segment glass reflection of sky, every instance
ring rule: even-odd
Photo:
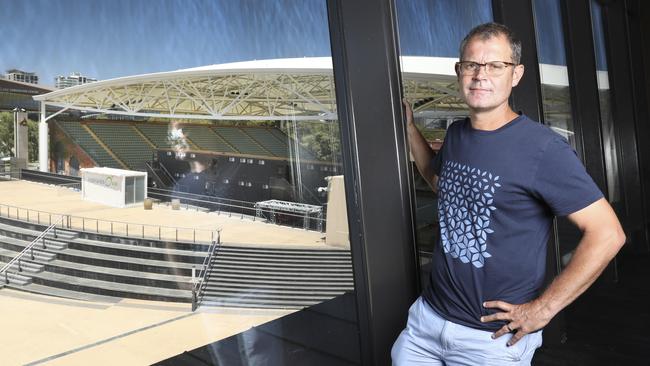
[[[3,0],[0,15],[0,38],[4,40],[0,48],[0,71],[16,68],[37,72],[43,84],[51,85],[55,76],[78,72],[91,77],[102,79],[245,60],[296,57],[329,56],[330,50],[325,0],[246,0],[238,1],[216,0],[160,0],[156,1],[134,0]],[[492,20],[491,0],[396,0],[402,54],[414,56],[458,57],[458,43],[470,27]],[[539,37],[541,37],[540,57],[543,64],[566,65],[559,2],[555,0],[536,0],[534,4]],[[591,18],[597,24],[594,36],[598,44],[603,38],[599,7],[594,5]],[[599,69],[606,69],[605,54],[601,50],[596,57]]]
[[[51,85],[55,76],[78,72],[101,80],[109,78],[246,60],[297,57],[330,56],[330,49],[325,0],[244,0],[240,1],[214,0],[160,0],[156,1],[134,0],[4,0],[0,14],[0,37],[3,41],[0,51],[0,71],[13,68],[37,72],[43,84]],[[463,1],[397,0],[401,48],[403,55],[457,57],[458,44],[467,30],[477,24],[491,20],[491,2],[487,0],[471,0]]]

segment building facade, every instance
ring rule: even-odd
[[[6,71],[5,78],[8,80],[21,82],[34,84],[38,84],[39,80],[38,76],[33,72],[26,72],[21,70],[15,69],[11,69]]]
[[[57,89],[61,89],[93,82],[97,82],[97,79],[87,77],[77,72],[74,72],[67,76],[60,75],[55,78],[55,86]]]

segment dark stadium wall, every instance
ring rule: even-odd
[[[297,197],[298,183],[293,181],[296,174],[287,160],[269,159],[246,156],[228,156],[195,152],[188,152],[184,159],[177,159],[172,151],[166,150],[159,150],[157,154],[158,159],[177,180],[174,190],[190,193],[254,202],[274,199],[320,205],[326,204],[326,195],[318,192],[318,188],[327,186],[326,176],[341,174],[340,166],[319,162],[309,162],[300,164],[300,168],[303,173],[302,187],[303,193],[302,197]],[[203,172],[191,172],[191,161],[209,162]]]

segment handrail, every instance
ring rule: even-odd
[[[20,176],[21,170],[19,169],[11,169],[7,171],[6,169],[0,169],[0,177],[2,177],[5,179],[13,180],[20,180]]]
[[[148,169],[147,168],[148,172],[149,173],[156,177],[159,181],[164,183],[162,179],[155,171],[155,170],[150,162],[145,162],[145,165]]]
[[[212,196],[180,191],[167,189],[162,188],[148,187],[148,190],[164,191],[159,194],[172,196],[173,195],[180,195],[175,198],[183,198],[192,199],[194,198],[180,197],[181,195],[192,196],[201,198],[202,197],[212,199],[220,200],[245,204],[249,204],[252,208],[253,203],[249,201],[246,201],[216,196]],[[205,201],[208,202],[215,202],[211,201]]]
[[[192,289],[192,311],[196,310],[202,298],[205,287],[207,284],[206,278],[208,272],[212,266],[212,260],[221,244],[220,236],[221,228],[217,232],[217,240],[213,241],[210,247],[208,255],[204,259],[201,270],[198,277],[200,279],[195,283]]]
[[[171,182],[175,184],[176,182],[176,178],[172,175],[161,161],[158,161],[158,164],[163,172],[165,172],[167,175],[171,180]]]
[[[213,209],[213,211],[221,212],[223,208],[231,209],[230,214],[234,213],[241,216],[243,219],[245,210],[250,211],[247,215],[252,217],[254,221],[258,213],[265,213],[270,216],[279,213],[276,211],[266,209],[256,208],[252,202],[229,199],[213,196],[208,196],[167,190],[149,187],[147,192],[151,195],[157,195],[169,198],[169,199],[178,198],[190,202],[197,205],[202,203],[211,206],[217,206],[217,209]],[[310,217],[310,220],[319,223],[319,227],[325,224],[326,218]],[[286,212],[282,212],[283,215],[299,219],[304,219],[304,216]],[[222,200],[228,202],[239,202],[250,205],[247,207],[242,205],[218,202]],[[208,198],[210,200],[187,197],[188,195]]]
[[[40,177],[46,179],[69,182],[74,183],[81,183],[81,179],[76,177],[64,176],[57,174],[53,173],[41,172],[35,170],[20,168],[21,178],[32,176],[35,177]],[[30,179],[25,179],[28,180]]]
[[[66,219],[62,226],[68,229],[91,233],[123,236],[142,239],[165,240],[174,240],[175,242],[204,243],[211,243],[214,239],[214,230],[205,230],[186,227],[177,227],[148,224],[126,222],[76,216],[37,210],[2,204],[0,202],[0,217],[5,217],[33,223],[41,224],[43,222],[51,224],[52,216],[62,215]],[[189,233],[192,239],[183,239],[184,234]],[[13,211],[16,216],[11,216]],[[21,212],[25,215],[21,217]],[[41,216],[45,216],[42,221]],[[121,231],[118,229],[126,229]],[[153,231],[154,235],[150,235]],[[197,241],[197,233],[199,237]]]
[[[54,229],[55,234],[56,236],[56,226],[62,223],[64,217],[62,214],[58,221],[50,225],[41,233],[27,246],[17,255],[4,266],[0,270],[0,275],[4,273],[5,277],[5,283],[9,284],[7,273],[9,269],[14,263],[18,262],[18,272],[22,271],[20,263],[22,257],[29,251],[31,252],[31,259],[34,260],[34,256],[33,249],[36,244],[41,240],[43,240],[43,249],[46,249],[44,239],[45,235],[49,232]]]

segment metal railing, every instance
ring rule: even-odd
[[[71,183],[81,183],[81,178],[79,177],[61,175],[56,173],[42,172],[37,170],[25,169],[20,169],[20,179],[25,180],[57,185],[65,185]]]
[[[161,169],[167,176],[171,181],[174,185],[175,184],[177,180],[176,179],[169,171],[162,162],[161,163],[159,160],[158,165]]]
[[[19,169],[11,169],[11,167],[4,166],[0,165],[0,180],[20,180],[21,178],[21,170]]]
[[[217,240],[212,243],[209,250],[208,254],[204,259],[201,269],[198,276],[196,277],[193,276],[192,279],[198,278],[198,279],[192,288],[192,311],[195,311],[198,307],[202,299],[205,288],[207,284],[206,278],[208,273],[212,266],[212,260],[216,255],[221,245],[220,234],[221,230],[217,230]]]
[[[22,272],[22,267],[21,265],[22,257],[28,253],[30,253],[30,258],[33,262],[35,259],[34,252],[34,248],[37,243],[41,242],[42,249],[47,249],[45,242],[45,237],[50,231],[54,230],[54,235],[56,238],[56,226],[62,223],[65,216],[61,215],[58,221],[50,225],[41,233],[28,245],[17,255],[4,266],[0,270],[0,276],[4,275],[5,284],[9,284],[8,274],[10,267],[17,263],[18,272]]]
[[[160,176],[158,174],[151,163],[149,162],[144,162],[145,165],[147,173],[154,177],[154,183],[157,179],[157,181],[161,182],[161,184],[164,184],[164,182]]]
[[[213,242],[216,237],[216,231],[211,229],[201,229],[133,223],[76,216],[30,209],[2,204],[0,204],[0,217],[4,217],[30,223],[43,224],[52,225],[52,217],[63,216],[62,228],[88,233],[103,234],[141,239],[166,240],[178,242],[207,244]]]
[[[323,231],[326,223],[326,219],[317,217],[309,217],[310,226],[305,228],[305,216],[288,212],[257,208],[254,202],[243,201],[212,196],[201,195],[149,187],[148,190],[148,196],[165,202],[165,204],[169,204],[172,199],[179,199],[181,204],[188,210],[194,209],[198,210],[202,209],[231,217],[235,216],[242,219],[247,218],[253,221],[262,220],[276,224],[297,227],[319,231]],[[279,215],[283,216],[287,222],[277,219]]]

